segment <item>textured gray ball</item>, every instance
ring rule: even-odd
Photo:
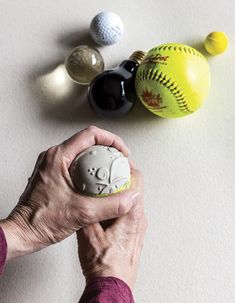
[[[128,159],[120,152],[116,148],[99,145],[94,145],[86,150],[82,153],[77,156],[72,165],[70,171],[73,182],[79,192],[83,193],[87,195],[96,196],[109,195],[122,190],[129,188],[130,182],[130,167]]]

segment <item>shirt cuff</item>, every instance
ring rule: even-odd
[[[113,277],[100,277],[94,279],[87,284],[84,291],[79,303],[130,303],[134,303],[134,299],[131,291],[127,284],[123,281],[117,278]]]
[[[0,228],[0,274],[2,274],[7,257],[7,243],[4,232],[3,231],[1,227]]]

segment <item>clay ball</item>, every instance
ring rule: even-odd
[[[113,194],[129,188],[130,184],[130,167],[128,159],[118,150],[112,147],[105,146],[99,145],[94,145],[83,152],[76,157],[72,164],[70,171],[71,177],[76,188],[79,192],[91,196],[104,196]]]

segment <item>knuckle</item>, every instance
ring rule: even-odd
[[[50,157],[54,155],[56,151],[56,147],[54,146],[52,147],[50,147],[45,153],[46,158]]]
[[[126,214],[129,210],[129,208],[127,204],[126,205],[125,201],[121,200],[119,200],[117,212],[117,216],[119,217]]]
[[[45,151],[43,152],[41,152],[38,157],[36,162],[35,169],[36,170],[40,167],[43,161],[45,153]]]
[[[99,128],[93,125],[92,125],[87,128],[85,129],[89,132],[95,132],[99,130]]]
[[[129,217],[130,215],[130,220],[133,220],[131,221],[138,223],[136,222],[140,221],[142,214],[140,211],[136,211],[134,212],[130,212]]]
[[[92,209],[88,208],[86,209],[80,210],[79,215],[79,219],[78,217],[79,222],[82,226],[86,226],[92,223],[95,223],[94,218],[94,211]]]
[[[38,157],[38,160],[42,159],[44,156],[46,152],[44,151],[40,153]]]
[[[129,218],[129,221],[133,227],[133,228],[135,227],[136,228],[136,232],[139,233],[142,231],[144,231],[145,232],[147,228],[147,219],[142,211],[138,212],[130,212],[130,214],[128,214]]]
[[[57,146],[52,146],[54,147],[50,147],[45,153],[45,156],[44,157],[47,165],[51,165],[57,162],[58,162],[59,156],[59,147]]]
[[[116,142],[119,144],[124,144],[124,142],[122,138],[117,135],[113,133],[109,132],[109,134],[111,134],[115,143]]]

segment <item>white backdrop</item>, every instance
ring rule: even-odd
[[[0,0],[0,64],[0,184],[0,217],[6,216],[14,206],[25,186],[39,152],[63,140],[75,132],[91,124],[108,129],[123,137],[132,150],[132,157],[145,176],[146,190],[146,210],[149,221],[149,228],[145,243],[140,270],[135,292],[136,302],[167,303],[230,303],[235,301],[235,208],[234,204],[235,160],[235,109],[234,105],[235,35],[234,1],[204,0],[160,0],[136,1],[124,0],[109,1],[73,0],[26,0],[22,1]],[[100,49],[108,68],[116,65],[137,49],[147,50],[156,45],[167,42],[179,42],[198,47],[208,33],[215,30],[226,32],[230,38],[230,46],[225,54],[209,59],[212,75],[212,85],[210,95],[202,109],[192,115],[177,120],[166,120],[155,117],[139,104],[129,116],[113,121],[97,118],[87,105],[86,90],[70,83],[70,91],[61,90],[52,80],[50,72],[61,62],[74,46],[90,42],[87,32],[91,18],[102,10],[112,10],[122,16],[125,26],[124,38],[118,44]],[[71,237],[62,243],[33,255],[19,259],[9,264],[0,280],[0,303],[48,303],[77,302],[85,284],[78,263],[75,237]]]

